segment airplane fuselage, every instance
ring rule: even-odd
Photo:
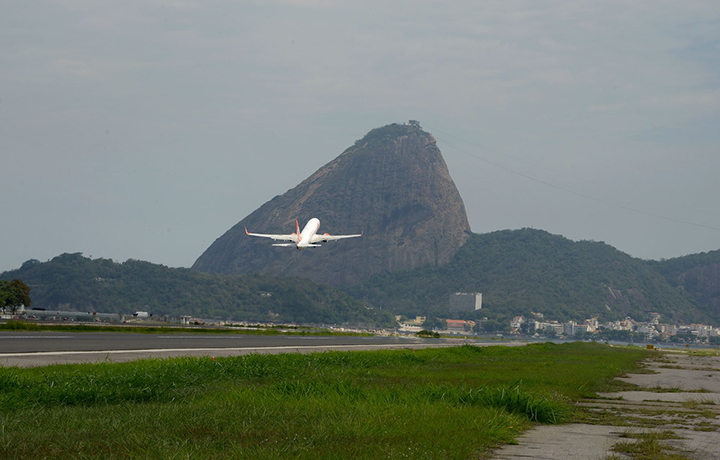
[[[297,249],[300,250],[308,247],[314,244],[312,242],[314,239],[314,237],[319,229],[320,225],[319,219],[315,218],[311,218],[303,229],[298,235],[298,239],[296,245]]]

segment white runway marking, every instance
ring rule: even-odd
[[[295,350],[318,349],[339,349],[362,348],[407,348],[417,344],[409,344],[378,344],[370,345],[366,344],[358,345],[335,345],[293,346],[251,347],[230,347],[214,348],[210,347],[196,348],[173,348],[151,349],[108,350],[92,351],[65,351],[43,352],[7,353],[0,353],[0,359],[10,357],[47,356],[80,355],[103,354],[144,353],[163,353],[197,351],[209,352],[216,351],[236,351],[269,350]],[[434,344],[435,347],[448,345],[446,344]]]
[[[246,337],[238,336],[188,336],[166,335],[160,335],[155,338],[162,339],[204,339],[202,340],[211,339],[241,339]]]

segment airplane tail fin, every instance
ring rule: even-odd
[[[296,234],[299,235],[300,235],[299,224],[298,220],[296,220]]]

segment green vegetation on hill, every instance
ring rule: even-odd
[[[448,264],[377,276],[343,291],[304,280],[263,275],[219,275],[184,269],[177,269],[135,260],[119,263],[106,259],[91,260],[79,254],[64,254],[44,263],[30,259],[20,269],[0,274],[1,279],[21,279],[32,288],[33,306],[51,309],[112,312],[150,311],[157,315],[188,315],[258,321],[270,320],[310,323],[393,324],[392,314],[448,318],[449,296],[455,292],[483,292],[483,310],[462,315],[466,319],[489,318],[488,329],[504,328],[512,316],[542,312],[547,319],[580,321],[597,315],[602,322],[630,317],[644,321],[652,311],[660,313],[664,322],[688,323],[701,322],[720,323],[720,250],[659,262],[636,259],[602,242],[581,241],[577,242],[541,230],[523,229],[472,235]]]
[[[659,261],[650,261],[649,264],[658,271],[664,275],[667,279],[676,283],[679,276],[693,269],[704,266],[720,264],[720,250],[713,251],[695,254]]]
[[[4,273],[2,277],[22,278],[32,288],[33,306],[42,308],[125,313],[148,311],[156,315],[192,315],[204,317],[241,320],[315,323],[390,324],[393,320],[389,313],[376,310],[336,289],[295,278],[282,278],[263,275],[220,275],[204,273],[181,268],[173,268],[136,260],[118,263],[108,259],[89,259],[78,253],[61,255],[45,263],[34,260],[26,261],[20,269]]]
[[[409,271],[375,277],[359,285],[348,288],[351,295],[398,314],[446,317],[450,294],[457,292],[483,292],[483,309],[466,317],[484,317],[503,322],[515,315],[530,315],[531,311],[543,313],[546,318],[560,320],[581,320],[597,315],[602,320],[622,319],[629,315],[639,320],[646,319],[649,312],[660,312],[667,321],[705,321],[709,317],[697,308],[691,298],[668,283],[666,279],[646,262],[632,257],[604,243],[584,241],[576,242],[541,230],[523,229],[501,231],[484,234],[474,234],[447,265],[425,267]]]
[[[717,323],[720,323],[720,250],[708,252],[659,261],[649,261],[650,266],[665,276],[668,282],[683,292],[692,297],[699,309],[703,311]]]

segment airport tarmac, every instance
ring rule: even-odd
[[[101,332],[55,332],[1,331],[0,336],[0,365],[25,367],[58,364],[108,361],[119,362],[151,357],[200,356],[229,356],[253,353],[311,352],[333,350],[365,350],[403,348],[419,348],[457,346],[468,341],[451,339],[425,339],[413,337],[400,337],[314,336],[227,334],[181,333],[161,334]]]

